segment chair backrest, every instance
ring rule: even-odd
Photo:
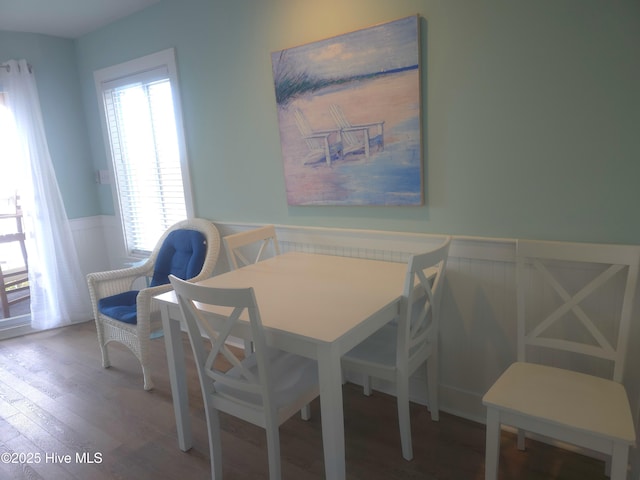
[[[332,104],[329,108],[331,116],[339,128],[348,128],[352,126],[352,125],[347,118],[340,106],[336,104]]]
[[[258,262],[266,258],[280,254],[280,250],[274,226],[269,225],[255,229],[226,236],[223,239],[230,269],[234,270],[241,267]]]
[[[207,251],[207,240],[202,232],[196,230],[180,229],[171,231],[164,240],[157,257],[150,285],[152,287],[169,283],[169,275],[173,275],[184,280],[195,277],[202,269]]]
[[[149,286],[169,284],[168,275],[173,274],[182,279],[196,281],[203,280],[211,276],[216,265],[220,249],[220,237],[217,229],[211,221],[199,218],[192,218],[175,223],[163,234],[147,261],[153,265],[153,277]]]
[[[411,256],[408,263],[403,295],[404,299],[398,321],[397,349],[396,354],[398,367],[408,361],[409,371],[420,365],[427,357],[431,348],[436,345],[439,326],[439,312],[448,255],[451,241],[451,237],[446,237],[441,245],[431,251]]]
[[[303,113],[300,109],[296,108],[294,111],[294,117],[297,127],[307,146],[311,151],[320,150],[324,150],[324,139],[320,136],[314,136],[314,132]]]
[[[180,308],[183,314],[194,354],[204,395],[219,394],[229,400],[260,406],[266,409],[274,409],[270,367],[268,363],[268,352],[259,311],[253,288],[227,289],[202,286],[181,280],[174,276],[170,276],[170,280],[176,294]],[[257,375],[242,362],[227,345],[226,341],[245,311],[248,315],[257,364]],[[215,320],[210,316],[204,316],[201,310],[208,306],[226,307],[228,314],[216,315]],[[235,369],[234,375],[228,375],[226,370],[221,370],[216,367],[216,358],[221,354]],[[202,332],[206,335],[211,347],[208,351],[204,346]]]
[[[535,360],[544,362],[545,352],[540,352],[540,347],[555,358],[559,358],[558,350],[578,355],[579,359],[572,359],[572,366],[593,356],[608,365],[608,374],[603,374],[600,368],[597,373],[620,382],[622,378],[633,303],[637,283],[640,249],[634,246],[518,240],[516,277],[518,332],[518,361],[530,361],[534,359],[534,352],[538,352]]]
[[[10,317],[10,305],[17,303],[30,297],[28,278],[28,262],[26,246],[26,236],[23,229],[22,211],[19,202],[19,196],[15,195],[11,200],[15,208],[14,212],[0,215],[0,300],[4,317]],[[3,271],[1,263],[7,260],[16,260],[18,246],[22,255],[22,262],[16,263],[9,261],[7,270]],[[22,295],[9,299],[9,292],[16,293],[20,291],[27,291]],[[5,253],[10,258],[1,258]],[[10,233],[5,233],[7,228]]]
[[[18,192],[5,200],[10,207],[3,210],[0,214],[0,243],[6,243],[17,242],[21,251],[24,266],[28,265],[27,264],[26,235],[24,231],[23,220],[23,213]]]
[[[306,118],[303,113],[300,109],[296,108],[294,111],[294,118],[299,131],[301,135],[305,136],[309,136],[313,134],[313,131],[310,126]]]
[[[331,116],[336,124],[342,131],[341,132],[342,137],[345,142],[350,145],[354,145],[362,143],[354,132],[347,130],[343,130],[341,129],[347,129],[353,126],[344,113],[341,107],[336,104],[332,104],[329,108]]]

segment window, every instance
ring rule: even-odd
[[[20,147],[16,141],[18,135],[13,115],[6,104],[6,92],[2,92],[2,87],[0,84],[0,153],[0,193],[0,216],[8,215],[0,220],[0,235],[14,233],[16,228],[16,222],[14,216],[18,209],[18,200],[20,196],[20,189],[25,173],[18,159],[21,158],[18,152]],[[22,255],[16,242],[0,243],[0,262],[4,268],[13,268],[15,261],[22,261]],[[16,255],[8,252],[18,252]]]
[[[5,95],[0,85],[0,148],[3,153],[0,157],[0,192],[0,236],[15,233],[16,229],[16,219],[10,215],[16,214],[16,199],[18,195],[16,188],[19,179],[15,178],[16,170],[10,167],[15,164],[13,150],[16,146],[12,140],[15,138],[15,127],[12,116],[5,104]],[[0,271],[9,271],[21,265],[22,257],[18,242],[0,242]],[[0,309],[0,318],[2,317]]]
[[[16,141],[17,133],[13,116],[6,104],[7,100],[7,93],[2,91],[2,86],[0,85],[0,170],[0,205],[0,210],[3,214],[7,208],[12,209],[12,205],[6,205],[4,201],[10,198],[14,198],[22,177],[23,173],[22,169],[18,169],[16,163],[17,153],[19,146]]]
[[[150,252],[166,229],[173,224],[190,216],[191,204],[189,182],[177,89],[174,54],[173,49],[94,72],[101,107],[107,147],[111,157],[115,196],[123,230],[123,235],[126,253],[131,256],[141,256]]]

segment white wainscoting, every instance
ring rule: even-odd
[[[112,268],[112,262],[110,261],[108,235],[107,237],[108,228],[107,227],[113,217],[105,216],[89,217],[70,220],[70,226],[74,239],[79,258],[81,271],[85,275],[92,272],[105,271]]]
[[[484,422],[486,413],[480,401],[484,393],[516,356],[515,288],[515,239],[464,237],[454,236],[451,247],[442,306],[440,381],[441,410],[475,421]],[[427,249],[439,242],[443,235],[291,226],[276,225],[279,242],[283,251],[295,250],[405,262],[409,254]],[[84,272],[120,267],[123,261],[118,256],[119,246],[110,244],[109,238],[118,238],[112,233],[117,227],[112,216],[71,221]],[[630,342],[628,366],[625,382],[637,419],[640,408],[640,348],[640,322],[634,321]],[[412,383],[412,400],[426,405],[426,379],[417,374]],[[256,224],[216,223],[222,236],[261,226]],[[226,252],[222,251],[214,275],[228,270]],[[373,384],[383,391],[393,392],[389,385]],[[632,465],[640,465],[635,450],[632,456]],[[640,310],[636,301],[635,319],[640,316]]]

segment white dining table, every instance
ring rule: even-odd
[[[398,315],[406,269],[405,263],[338,256],[290,252],[235,270],[212,277],[198,284],[215,287],[234,288],[254,288],[268,345],[317,360],[319,371],[321,418],[326,479],[344,479],[346,475],[341,356]],[[160,304],[179,444],[182,451],[187,451],[192,445],[181,326],[182,317],[173,291],[154,297]]]

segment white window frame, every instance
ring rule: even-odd
[[[171,85],[174,108],[176,128],[187,218],[193,218],[194,214],[192,189],[191,185],[181,106],[177,71],[174,47],[165,50],[95,71],[94,78],[102,129],[108,164],[114,209],[120,227],[117,232],[112,233],[119,236],[119,250],[115,255],[125,261],[141,259],[141,255],[134,254],[128,251],[125,236],[125,229],[121,211],[119,195],[116,184],[113,158],[103,95],[103,85],[128,77],[163,68],[167,70]]]

